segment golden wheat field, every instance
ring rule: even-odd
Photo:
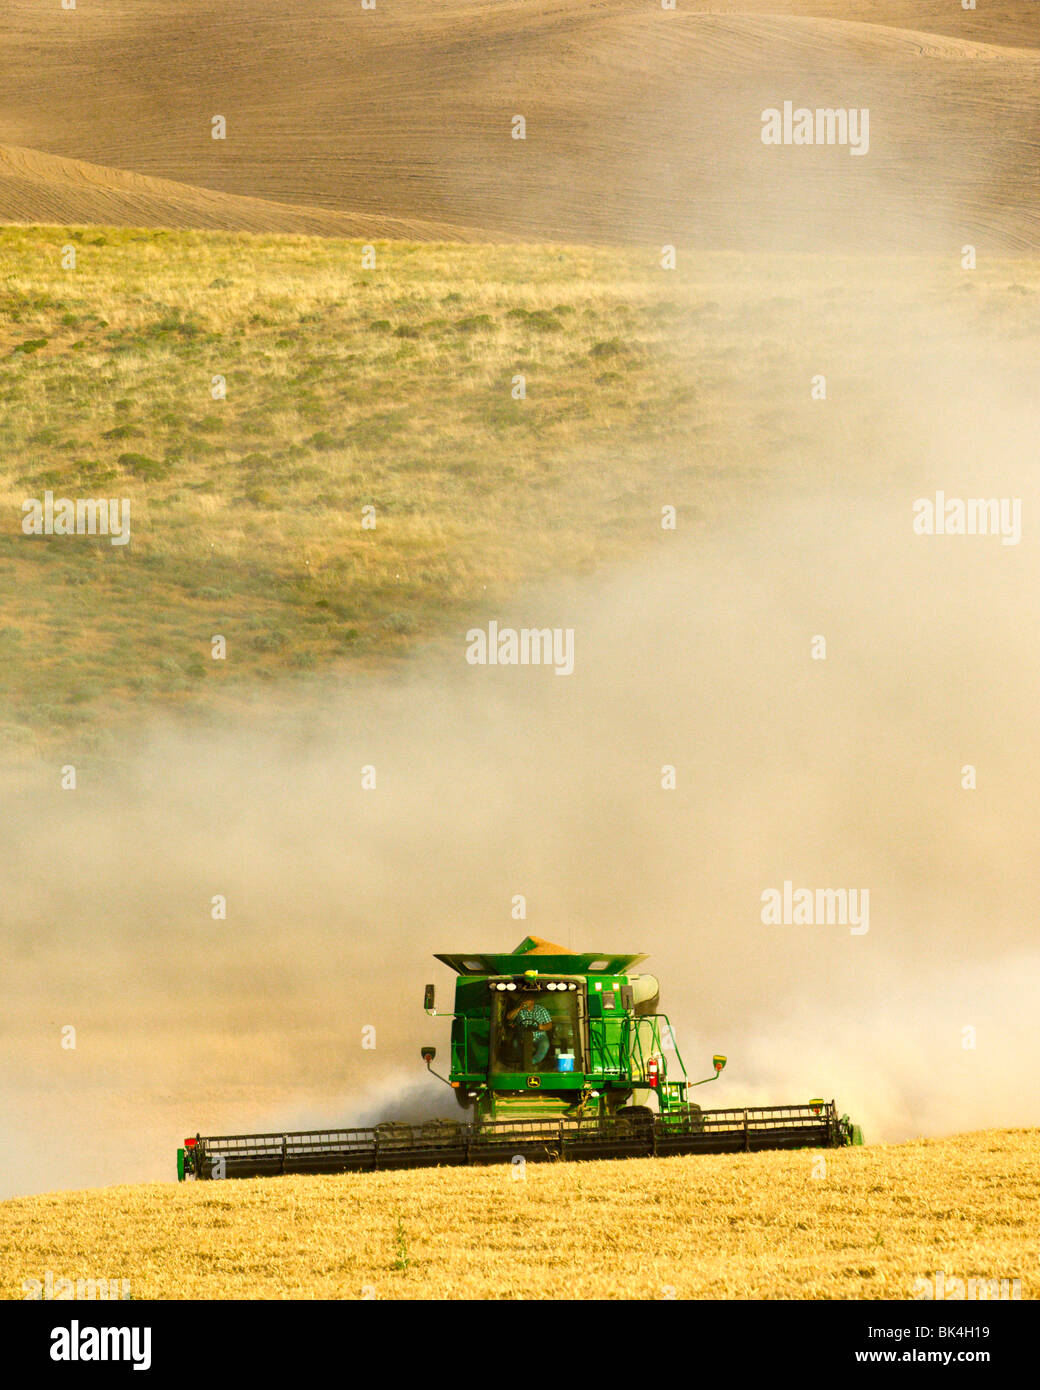
[[[226,1184],[143,1185],[37,1196],[0,1203],[1,1294],[23,1299],[23,1282],[47,1278],[128,1280],[131,1299],[316,1298],[359,1299],[909,1299],[922,1296],[918,1279],[1019,1280],[1022,1299],[1035,1298],[1040,1258],[1040,1130],[1016,1128],[856,1149],[529,1166],[521,1179],[506,1167],[240,1181]]]

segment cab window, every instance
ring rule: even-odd
[[[491,1070],[493,1074],[507,1073],[585,1071],[581,1042],[580,997],[578,991],[495,991],[492,1001],[491,1036]],[[528,998],[549,1017],[548,1048],[543,1057],[536,1062],[538,1027],[524,1024],[522,1017],[507,1018]]]

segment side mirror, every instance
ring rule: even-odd
[[[428,1067],[436,1057],[436,1048],[431,1046],[423,1046],[421,1049],[421,1057]]]
[[[424,1010],[428,1012],[433,1010],[435,1006],[435,987],[432,983],[425,986],[424,1001]]]
[[[692,1086],[697,1086],[718,1079],[722,1071],[726,1064],[727,1058],[720,1054],[713,1055],[713,1075],[700,1081],[689,1083]]]

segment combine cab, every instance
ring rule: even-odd
[[[860,1131],[830,1103],[818,1098],[797,1106],[704,1110],[690,1099],[690,1090],[718,1078],[727,1058],[715,1055],[712,1076],[690,1082],[667,1015],[658,1012],[659,988],[654,976],[634,972],[644,955],[576,954],[536,938],[528,938],[509,955],[438,955],[457,975],[447,1078],[433,1071],[437,1048],[424,1045],[421,1055],[431,1073],[449,1085],[467,1116],[458,1122],[388,1123],[371,1128],[187,1139],[178,1153],[178,1178],[209,1179],[292,1173],[324,1173],[502,1162],[593,1159],[755,1151],[765,1149],[842,1146],[863,1143]],[[438,1018],[433,985],[428,985],[424,1003],[427,1014]]]

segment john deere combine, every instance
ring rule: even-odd
[[[659,1011],[659,986],[654,976],[635,972],[644,955],[578,954],[537,938],[526,938],[512,954],[437,955],[457,975],[454,1010],[446,1016],[435,1010],[434,985],[427,985],[424,1004],[428,1016],[452,1018],[448,1077],[433,1072],[435,1046],[420,1049],[428,1070],[451,1087],[461,1108],[471,1113],[462,1120],[274,1134],[188,1138],[178,1153],[178,1178],[211,1179],[291,1173],[323,1173],[519,1161],[574,1160],[842,1146],[863,1143],[859,1128],[822,1098],[791,1106],[705,1110],[690,1100],[690,1090],[718,1078],[727,1058],[715,1055],[712,1076],[690,1082],[668,1017]]]

